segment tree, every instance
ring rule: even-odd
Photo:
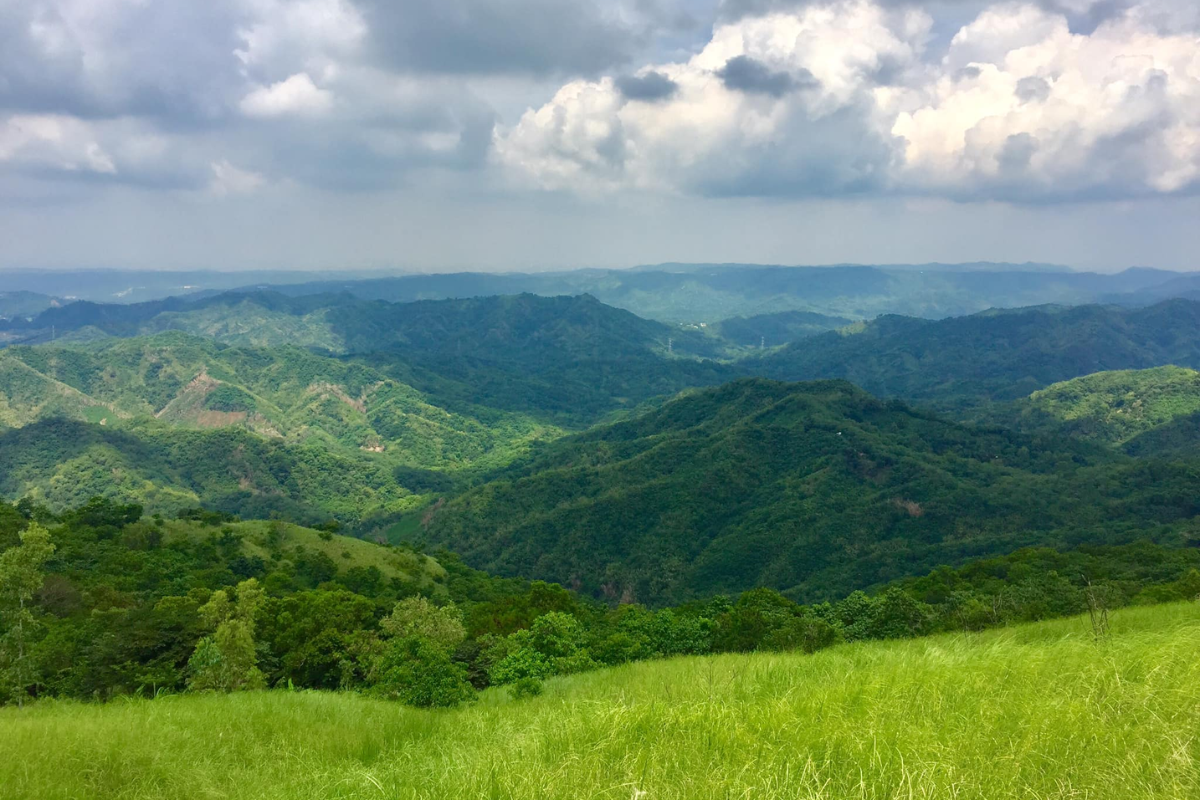
[[[262,688],[264,682],[262,673],[258,668],[254,636],[256,615],[264,600],[264,593],[254,578],[238,583],[235,601],[231,601],[225,590],[217,590],[199,612],[205,624],[215,632],[199,641],[188,665],[192,676],[188,686],[195,691],[230,691]]]
[[[3,680],[17,696],[18,705],[22,705],[29,684],[33,682],[35,670],[28,657],[29,638],[37,622],[29,606],[36,592],[41,588],[44,578],[43,567],[55,550],[49,532],[39,524],[33,523],[20,534],[20,544],[0,554],[0,618],[3,624],[3,635],[0,639],[0,664],[4,665]]]
[[[475,693],[463,666],[453,661],[449,653],[435,642],[422,636],[412,635],[392,639],[385,648],[376,666],[373,689],[376,694],[417,707],[449,707],[472,698]]]
[[[462,620],[462,615],[453,602],[439,608],[420,595],[403,599],[396,604],[391,614],[380,621],[380,626],[385,635],[396,638],[416,636],[426,639],[450,653],[467,637]]]

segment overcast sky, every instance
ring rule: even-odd
[[[1193,0],[1039,0],[1027,3],[780,0],[0,0],[0,267],[45,266],[505,269],[618,266],[667,260],[790,263],[1037,260],[1105,270],[1137,265],[1200,269],[1200,4]]]

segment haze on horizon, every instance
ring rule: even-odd
[[[1188,0],[1039,0],[1013,3],[978,0],[517,0],[210,0],[0,0],[0,268],[110,266],[119,268],[517,270],[689,261],[803,264],[1037,261],[1108,271],[1136,265],[1195,270],[1200,229],[1200,6]]]

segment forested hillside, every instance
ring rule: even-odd
[[[1133,449],[1143,450],[1148,439],[1141,438],[1170,428],[1178,431],[1187,419],[1200,412],[1200,372],[1180,367],[1166,366],[1140,370],[1102,372],[1055,384],[994,413],[992,420],[1027,431],[1052,431],[1117,447],[1141,440]]]
[[[1026,308],[994,311],[933,322],[905,317],[883,317],[856,327],[814,337],[767,355],[756,365],[746,364],[745,369],[783,380],[845,379],[877,395],[899,397],[927,407],[965,413],[990,403],[1017,400],[1051,384],[1100,371],[1138,369],[1167,365],[1200,367],[1200,302],[1173,299],[1147,308],[1130,309],[1102,306]]]
[[[827,597],[973,557],[1003,553],[1031,544],[1113,543],[1148,537],[1178,541],[1199,509],[1200,474],[1195,467],[1134,461],[1065,439],[1035,439],[1001,430],[963,427],[893,402],[882,402],[844,382],[797,384],[747,379],[685,395],[646,415],[550,443],[534,456],[428,514],[423,535],[491,572],[556,580],[598,596],[655,603],[768,585],[798,598]]]
[[[716,384],[740,375],[736,368],[706,360],[732,354],[729,342],[701,331],[644,320],[589,297],[541,297],[526,295],[397,304],[359,300],[345,294],[296,297],[257,292],[249,294],[226,294],[198,300],[175,299],[126,306],[79,303],[52,310],[8,331],[30,343],[51,344],[51,332],[64,342],[90,342],[110,336],[133,337],[173,330],[243,347],[307,349],[359,360],[383,376],[417,388],[438,405],[472,417],[485,408],[519,412],[561,425],[584,426],[615,410],[632,408],[643,401],[694,386]]]
[[[173,513],[197,505],[258,519],[275,517],[316,525],[334,517],[351,524],[373,515],[411,508],[416,500],[404,484],[413,485],[413,472],[366,453],[338,452],[322,446],[290,445],[240,429],[186,430],[150,422],[111,427],[61,419],[50,419],[0,433],[0,496],[11,498],[31,497],[57,510],[73,507],[96,495],[142,504],[153,512]]]
[[[555,429],[520,415],[464,404],[460,414],[435,405],[422,393],[367,366],[319,355],[297,347],[255,348],[225,346],[206,339],[174,333],[140,338],[107,340],[86,346],[18,347],[0,351],[0,426],[18,426],[41,420],[63,417],[112,425],[148,416],[170,426],[206,429],[237,427],[280,442],[343,450],[385,453],[390,463],[428,468],[461,467],[479,462],[506,463],[533,439],[556,435]]]

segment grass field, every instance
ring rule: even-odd
[[[1183,604],[1117,611],[1109,639],[1096,643],[1087,619],[1070,619],[980,634],[842,646],[812,656],[761,654],[649,662],[550,681],[543,697],[518,702],[492,690],[473,706],[446,712],[423,712],[347,694],[269,692],[226,696],[184,696],[96,705],[46,703],[23,709],[0,709],[0,796],[16,798],[639,798],[1023,798],[1187,798],[1200,798],[1200,604]]]

